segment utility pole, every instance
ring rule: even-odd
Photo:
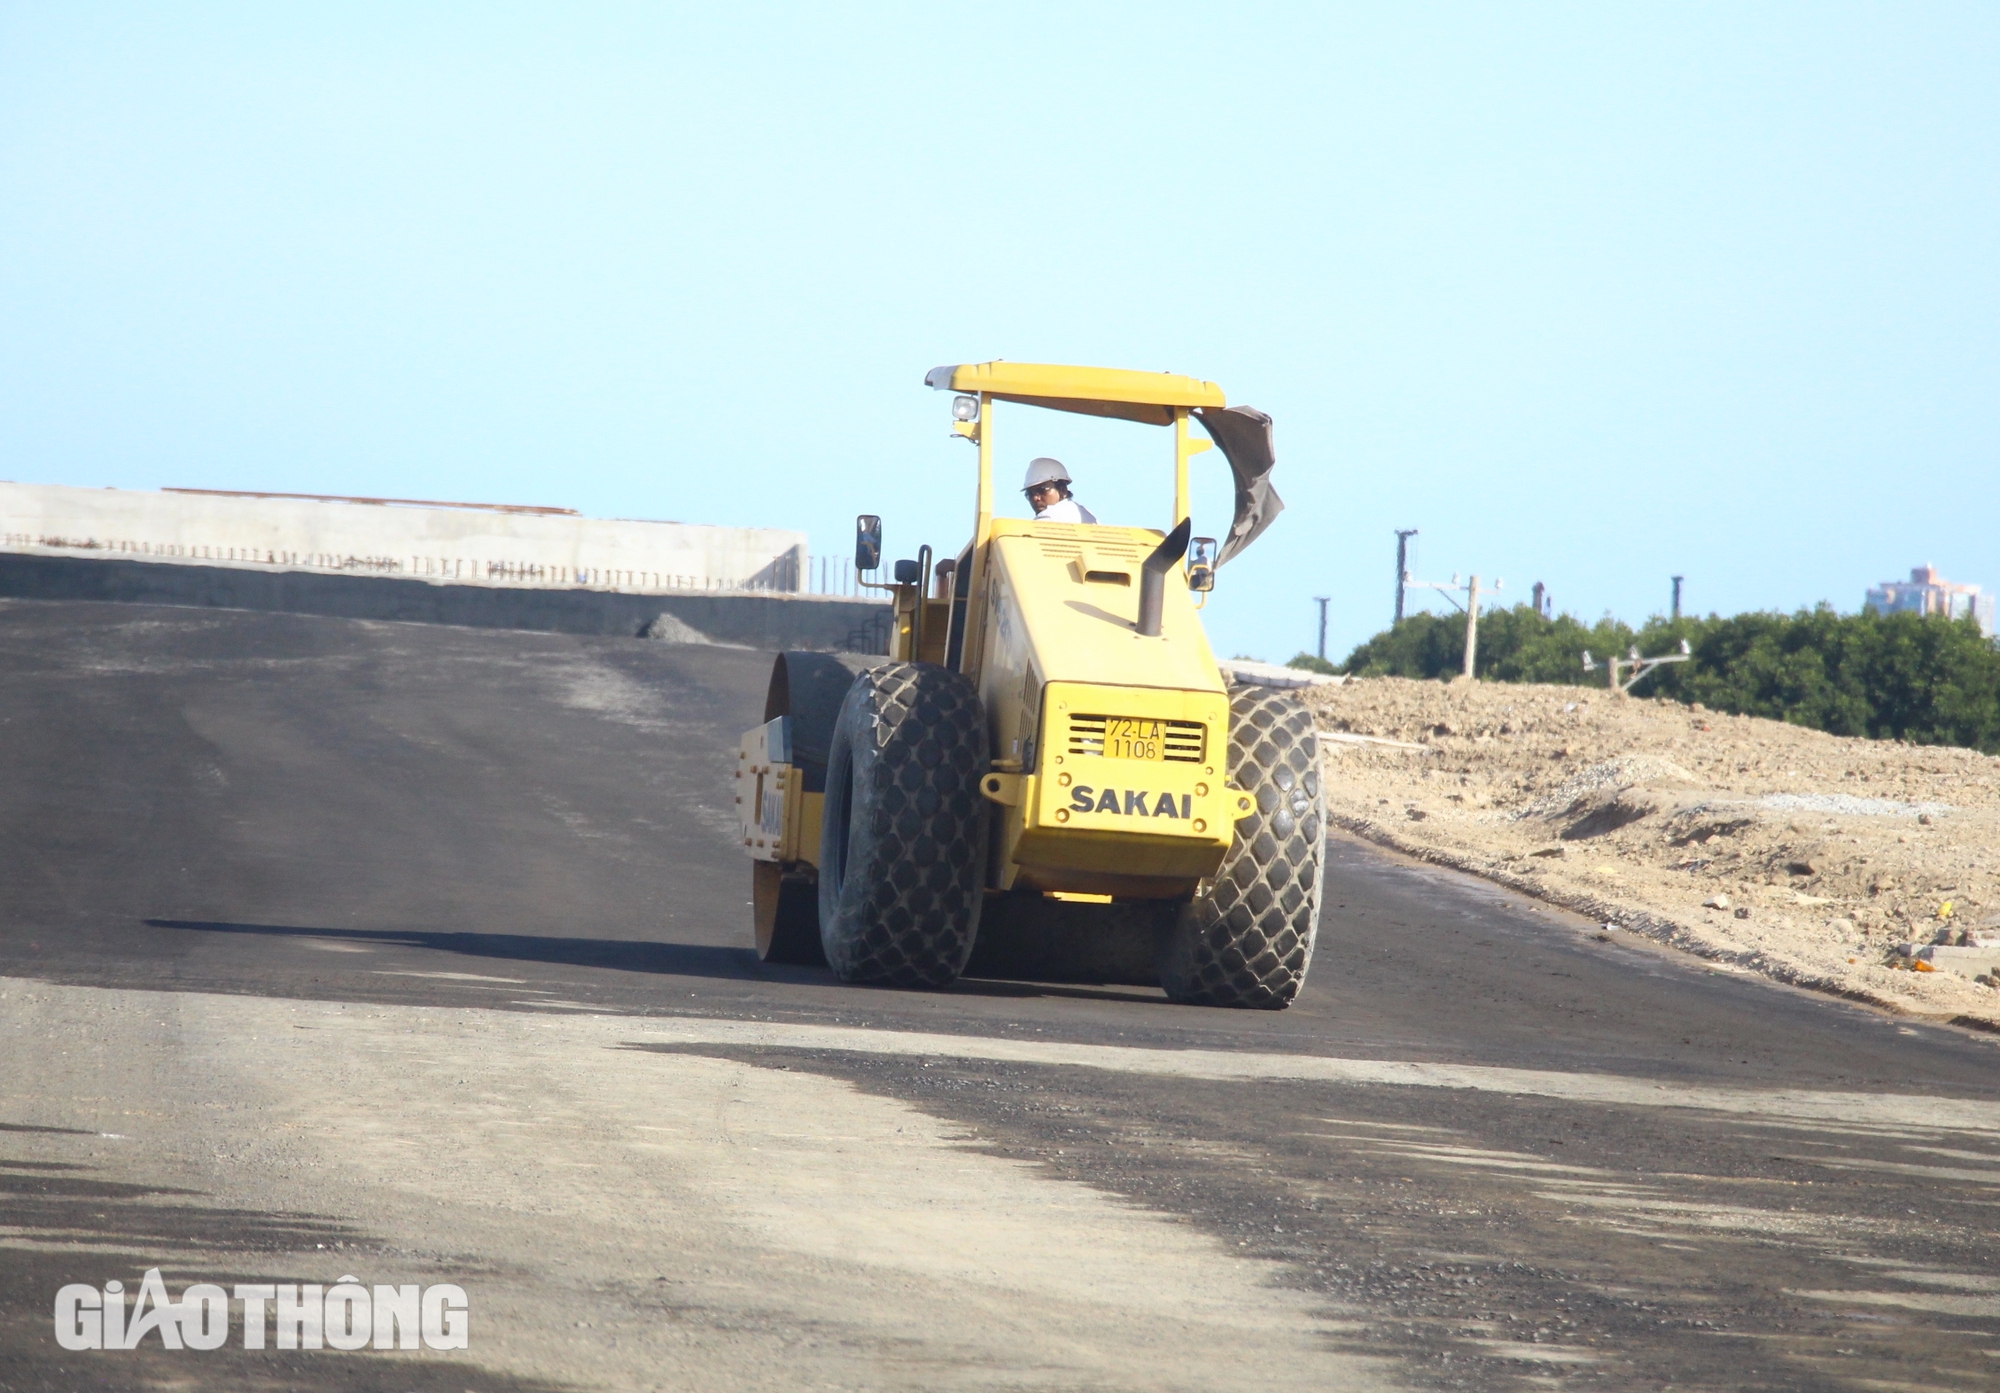
[[[1682,586],[1684,578],[1682,575],[1675,575],[1671,577],[1672,584],[1671,619],[1677,622],[1681,616],[1681,604]]]
[[[1473,680],[1476,654],[1480,588],[1479,577],[1475,574],[1470,577],[1468,591],[1467,620],[1463,659],[1463,678],[1468,681]]]
[[[1407,539],[1418,534],[1418,529],[1413,528],[1408,530],[1399,529],[1394,532],[1397,538],[1396,593],[1394,615],[1394,624],[1399,626],[1405,616],[1405,590],[1409,575],[1407,561]]]
[[[1467,622],[1462,672],[1466,680],[1473,680],[1476,659],[1477,643],[1477,629],[1481,589],[1479,576],[1470,576],[1468,585],[1460,585],[1458,576],[1455,572],[1450,583],[1407,581],[1411,587],[1437,590],[1454,606],[1466,614]],[[1467,604],[1460,605],[1454,594],[1462,590],[1467,594]],[[1504,588],[1503,582],[1496,577],[1492,587],[1496,591]]]
[[[1317,655],[1323,662],[1326,658],[1327,607],[1331,597],[1313,597],[1319,606]]]
[[[1642,658],[1636,646],[1630,648],[1627,657],[1622,659],[1614,655],[1607,659],[1609,684],[1609,689],[1614,695],[1625,696],[1640,681],[1661,666],[1691,660],[1691,649],[1687,639],[1679,641],[1679,653],[1648,658]],[[1587,673],[1596,671],[1596,661],[1587,649],[1581,654],[1583,671]],[[1624,681],[1620,679],[1621,668],[1630,674]]]

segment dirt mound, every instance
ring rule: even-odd
[[[1348,828],[1407,851],[1463,868],[1715,959],[1912,1012],[2000,1025],[2000,990],[1990,986],[2000,953],[1933,953],[1942,971],[1914,952],[1921,945],[2000,942],[2000,761],[1973,751],[1836,737],[1786,724],[1571,687],[1423,682],[1385,677],[1302,691],[1324,730],[1329,815]]]

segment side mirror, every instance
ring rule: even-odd
[[[896,584],[913,585],[920,583],[922,578],[920,561],[906,559],[895,561],[893,571]]]
[[[871,572],[879,569],[881,563],[882,545],[882,519],[876,515],[861,515],[856,519],[855,568],[858,572]]]
[[[1194,538],[1190,545],[1188,560],[1188,582],[1190,591],[1206,593],[1213,590],[1215,582],[1215,557],[1217,553],[1217,543],[1215,538]]]

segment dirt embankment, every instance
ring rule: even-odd
[[[1919,945],[2000,943],[2000,760],[1973,751],[1837,737],[1772,721],[1571,687],[1426,682],[1385,677],[1308,690],[1324,736],[1329,815],[1341,826],[1399,849],[1470,871],[1730,965],[1918,1014],[2000,1027],[2000,994],[1983,953],[1932,952],[1941,969],[1913,954]]]

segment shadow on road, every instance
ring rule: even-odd
[[[643,941],[572,938],[533,935],[395,930],[364,930],[206,921],[149,919],[142,922],[152,928],[190,932],[333,941],[408,948],[496,960],[601,968],[626,972],[742,980],[760,976],[760,965],[751,949]]]
[[[181,932],[329,942],[438,952],[493,961],[595,968],[626,973],[771,983],[831,985],[836,981],[828,968],[762,964],[751,949],[654,941],[569,938],[555,936],[408,930],[371,930],[211,921],[146,919],[146,927]],[[945,995],[1013,999],[1052,997],[1145,1006],[1170,1005],[1158,988],[968,976],[941,991]]]
[[[386,1387],[418,1393],[456,1393],[470,1387],[502,1393],[562,1393],[560,1386],[487,1369],[464,1359],[423,1360],[366,1352],[244,1350],[240,1310],[232,1316],[231,1342],[219,1350],[169,1352],[155,1333],[134,1350],[69,1352],[58,1347],[50,1321],[57,1291],[69,1282],[96,1285],[115,1277],[136,1294],[145,1268],[159,1267],[173,1295],[190,1283],[325,1282],[344,1269],[356,1270],[363,1281],[466,1280],[482,1273],[454,1269],[432,1277],[433,1263],[392,1251],[379,1237],[335,1219],[309,1214],[259,1211],[213,1203],[187,1189],[111,1181],[84,1165],[0,1157],[0,1202],[11,1236],[0,1248],[0,1389],[187,1388],[273,1393],[307,1386],[322,1393],[373,1393]],[[73,1130],[0,1123],[4,1131],[69,1133]]]

